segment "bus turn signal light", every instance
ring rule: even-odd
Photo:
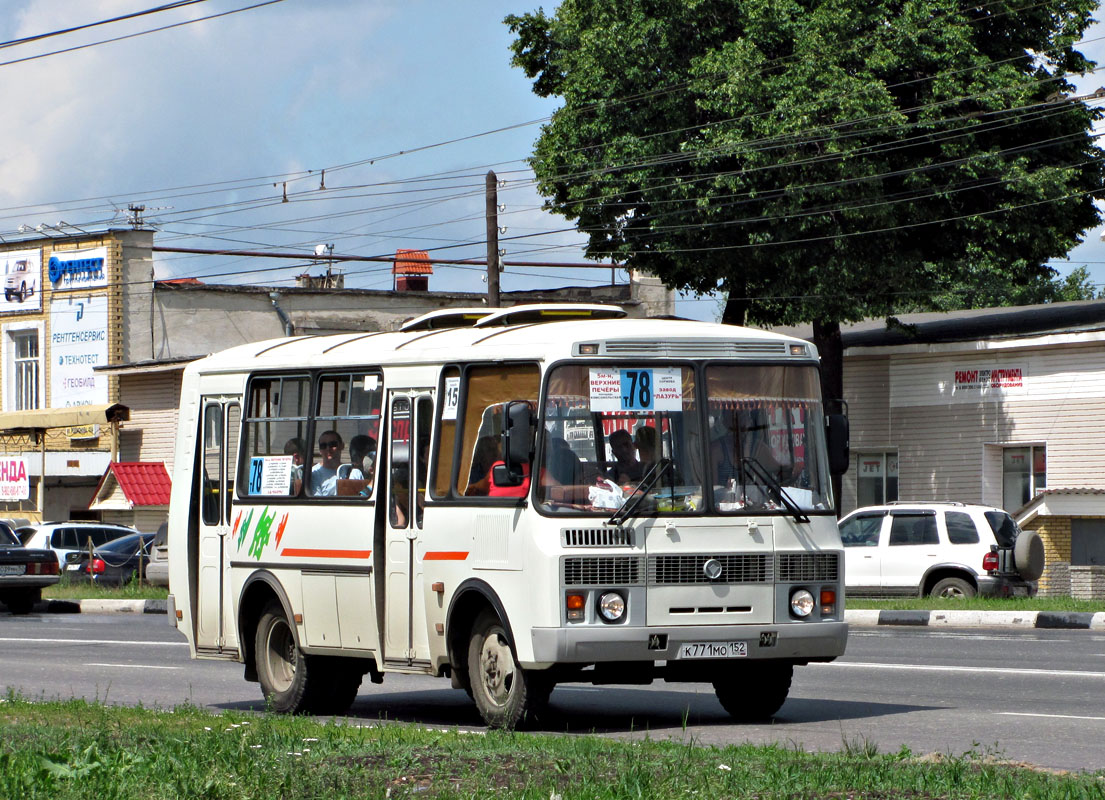
[[[581,594],[569,594],[566,598],[567,619],[570,621],[582,621],[584,617],[585,596]]]
[[[831,589],[821,589],[820,594],[821,616],[830,616],[835,613],[836,595],[835,591]]]

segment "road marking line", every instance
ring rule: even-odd
[[[1001,715],[1033,717],[1048,718],[1071,719],[1098,721],[1105,721],[1105,717],[1086,716],[1055,714],[1032,713],[1024,712],[995,712]]]
[[[0,637],[0,642],[37,643],[46,643],[118,645],[187,647],[187,642],[164,642],[130,641],[94,639],[35,638],[19,637]]]
[[[178,670],[183,668],[176,666],[154,665],[130,664],[108,663],[88,663],[84,666],[97,667],[115,667],[130,668],[151,669]]]
[[[973,667],[897,664],[857,662],[838,662],[827,664],[810,664],[814,666],[851,667],[873,669],[904,670],[942,672],[956,672],[986,674],[999,674],[1006,677],[1019,675],[1034,676],[1065,677],[1088,677],[1105,679],[1105,672],[1011,668],[1003,667]]]

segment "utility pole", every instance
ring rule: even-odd
[[[487,300],[488,308],[500,308],[498,236],[498,226],[497,177],[494,171],[488,171],[486,178],[486,197],[485,214],[486,218],[487,266],[487,281],[488,285]]]

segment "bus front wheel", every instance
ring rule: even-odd
[[[746,665],[743,669],[735,670],[723,680],[715,680],[713,684],[717,698],[726,711],[736,720],[742,722],[753,722],[768,720],[781,708],[788,696],[793,674],[793,665],[766,663],[762,665]]]
[[[535,719],[538,711],[546,704],[553,685],[539,673],[525,670],[516,663],[508,633],[496,615],[487,611],[478,617],[473,627],[468,649],[468,665],[471,694],[484,721],[491,728],[513,729]]]

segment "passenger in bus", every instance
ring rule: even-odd
[[[620,485],[639,481],[642,476],[641,464],[637,461],[636,451],[632,435],[624,429],[616,429],[609,435],[608,440],[614,463],[608,468],[607,477]]]
[[[636,428],[634,436],[634,443],[637,453],[642,476],[646,474],[660,458],[659,439],[656,428],[646,425]]]
[[[371,436],[364,434],[359,434],[352,437],[349,444],[350,463],[343,465],[339,469],[338,478],[352,478],[352,471],[358,471],[367,479],[374,474],[376,451],[376,442]]]
[[[490,485],[492,464],[500,460],[500,442],[498,437],[486,435],[478,438],[474,446],[472,463],[469,474],[469,483],[465,492],[465,496],[487,496]]]
[[[573,485],[581,483],[582,468],[579,456],[573,451],[567,441],[560,437],[550,437],[548,441],[549,449],[546,458],[547,469],[554,481],[562,485]]]
[[[286,442],[283,449],[283,454],[292,456],[292,467],[289,486],[289,494],[298,495],[302,482],[304,465],[306,460],[307,445],[304,439],[297,437],[293,437]]]
[[[341,457],[344,444],[342,437],[334,430],[327,430],[320,435],[319,442],[320,461],[312,466],[311,477],[311,493],[316,496],[333,496],[337,494],[338,471],[341,466]],[[363,480],[363,475],[359,469],[350,469],[348,477],[352,479]]]

